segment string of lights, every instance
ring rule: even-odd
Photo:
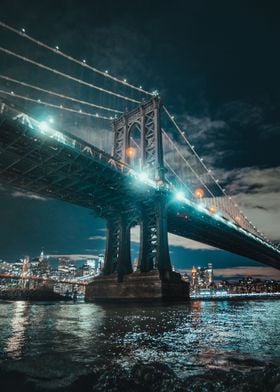
[[[75,113],[81,115],[107,120],[112,121],[114,117],[107,117],[102,115],[85,112],[81,110],[78,110],[66,107],[62,105],[58,105],[43,101],[39,99],[38,100],[24,96],[23,96],[12,91],[11,92],[0,89],[0,93],[14,97],[31,102],[49,107],[55,108],[57,109]]]
[[[162,131],[164,135],[167,139],[169,143],[173,145],[177,152],[190,169],[197,179],[207,191],[213,198],[215,197],[211,190],[208,187],[200,177],[189,163],[181,152],[178,147],[169,136],[163,128],[162,127]]]
[[[118,110],[102,106],[92,103],[74,98],[75,97],[70,97],[59,93],[44,89],[40,87],[24,82],[11,78],[7,76],[3,75],[0,74],[0,78],[26,87],[34,89],[38,91],[46,93],[63,99],[68,100],[79,103],[79,104],[86,105],[103,110],[121,114],[122,112]]]
[[[190,194],[191,196],[192,194],[192,193],[190,189],[184,182],[181,178],[175,171],[172,167],[165,158],[164,161],[165,164],[175,177],[176,177],[183,187],[184,188],[186,188]]]
[[[226,198],[229,204],[233,206],[238,209],[238,212],[243,218],[247,223],[250,228],[259,235],[260,235],[265,238],[248,219],[238,207],[238,205],[233,203],[231,198],[226,192],[224,188],[222,188],[217,179],[215,179],[211,172],[207,167],[203,161],[203,160],[197,153],[194,148],[186,137],[184,133],[166,107],[163,104],[163,109],[175,127],[176,129],[180,134],[200,163],[201,165],[205,170],[207,175],[211,177],[214,182],[219,189]]]
[[[0,22],[0,26],[38,45],[44,48],[49,50],[54,53],[61,56],[90,70],[96,73],[112,80],[125,86],[138,91],[139,92],[152,96],[154,94],[145,90],[140,86],[138,87],[127,82],[125,79],[123,80],[109,74],[108,69],[104,72],[94,67],[87,64],[85,60],[81,61],[61,51],[59,47],[57,46],[54,48],[32,37],[26,33],[25,29],[22,29],[21,31],[14,28],[1,21]]]
[[[41,63],[35,61],[19,54],[2,47],[0,47],[0,51],[20,59],[24,61],[51,72],[55,74],[76,82],[97,90],[107,94],[112,95],[124,100],[133,102],[138,104],[141,102],[134,99],[114,92],[103,88],[98,86],[91,83],[86,82],[82,80],[55,69],[47,66]]]
[[[232,216],[232,212],[238,211],[238,214],[245,220],[245,227],[254,232],[269,242],[266,237],[262,234],[244,214],[232,200],[225,190],[214,177],[208,169],[203,161],[186,137],[184,133],[165,106],[162,107],[175,127],[189,147],[194,155],[198,160],[207,175],[213,180],[216,187],[221,191],[225,198],[224,202],[229,215]],[[155,94],[143,90],[141,86],[137,87],[130,84],[125,80],[121,80],[109,74],[108,71],[103,72],[87,64],[85,60],[80,61],[60,51],[58,45],[54,48],[26,34],[25,30],[20,31],[0,21],[0,26],[13,32],[48,50],[82,66],[87,68],[96,73],[135,90],[151,96]],[[107,94],[113,95],[121,99],[139,104],[139,101],[124,95],[103,88],[94,84],[86,82],[73,76],[69,75],[14,52],[0,46],[1,51],[24,61],[68,79],[92,88]],[[46,93],[81,104],[116,113],[122,113],[121,111],[94,104],[48,90],[7,77],[0,75],[2,78],[21,85]],[[85,112],[60,105],[55,105],[51,103],[30,98],[11,92],[0,90],[4,94],[27,100],[33,102],[43,104],[43,105],[83,115],[111,121],[114,117],[107,117],[102,115]],[[181,152],[177,147],[165,133],[175,148],[177,152],[184,160],[187,165],[210,195],[215,197],[209,188],[185,158]],[[172,168],[173,173],[178,177]]]

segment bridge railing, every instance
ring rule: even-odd
[[[101,161],[109,165],[122,172],[134,171],[126,163],[117,160],[112,156],[104,151],[99,149],[93,145],[90,144],[75,136],[75,139],[70,133],[59,131],[46,122],[40,122],[28,114],[14,107],[5,100],[0,98],[0,112],[1,116],[5,116],[8,120],[13,120],[25,126],[32,132],[39,133],[54,140],[59,143],[64,145],[69,148],[79,150],[80,153],[96,160]]]

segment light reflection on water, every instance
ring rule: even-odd
[[[201,371],[206,367],[231,368],[245,369],[255,364],[253,360],[280,363],[280,326],[278,321],[280,301],[257,301],[195,301],[187,304],[173,305],[101,305],[78,303],[52,303],[0,302],[0,365],[7,369],[15,369],[25,372],[27,376],[49,382],[67,384],[81,375],[102,364],[117,363],[129,368],[139,360],[147,362],[156,360],[168,363],[180,376]]]

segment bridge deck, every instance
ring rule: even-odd
[[[132,212],[145,205],[153,202],[158,190],[157,185],[151,182],[141,182],[134,171],[124,164],[115,160],[109,155],[88,144],[81,140],[66,133],[62,133],[50,128],[40,127],[39,123],[27,116],[2,103],[0,114],[0,180],[4,184],[45,196],[58,199],[92,209],[100,216],[106,218],[115,210],[124,211],[131,209]],[[248,257],[280,269],[280,252],[271,246],[235,224],[222,217],[215,216],[205,209],[199,208],[192,203],[184,204],[174,201],[174,196],[172,190],[165,188],[160,190],[169,202],[168,219],[168,228],[169,232],[198,241]]]

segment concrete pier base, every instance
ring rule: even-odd
[[[135,272],[124,276],[122,282],[119,282],[116,274],[95,277],[93,282],[86,287],[85,300],[89,302],[97,302],[130,301],[145,301],[149,300],[186,301],[189,299],[189,284],[182,280],[181,274],[174,272],[169,272],[167,276],[163,279],[161,279],[158,271],[152,271],[145,273]]]

